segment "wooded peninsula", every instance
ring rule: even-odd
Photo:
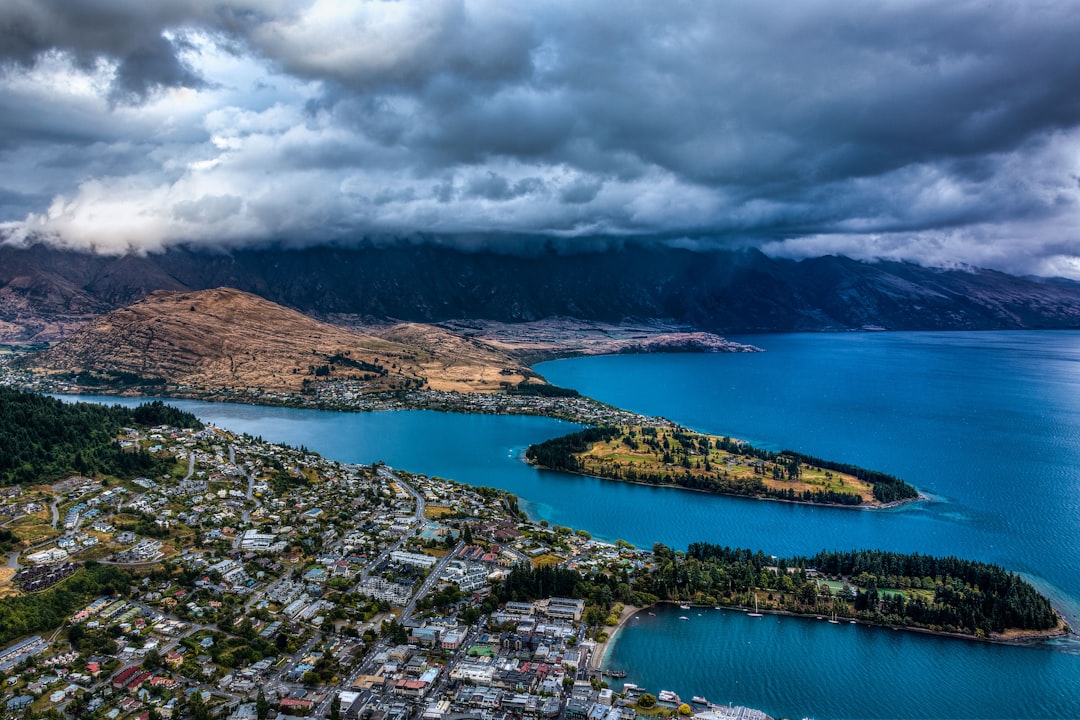
[[[590,428],[531,446],[526,451],[527,461],[544,468],[609,479],[655,485],[669,485],[713,493],[852,507],[881,507],[919,498],[917,489],[894,476],[848,464],[830,461],[789,450],[775,452],[756,448],[741,440],[695,432],[679,426],[659,427],[621,425]]]
[[[575,570],[553,567],[515,567],[495,591],[500,601],[528,600],[555,594],[587,599],[586,622],[600,622],[613,601],[643,608],[664,601],[802,615],[809,615],[1000,641],[1056,636],[1070,631],[1048,600],[1021,577],[992,564],[956,558],[888,552],[877,550],[823,551],[811,557],[775,558],[761,552],[698,542],[681,553],[658,543],[652,547],[653,567],[635,577],[615,574],[582,576]]]

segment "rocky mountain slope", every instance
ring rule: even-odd
[[[156,291],[129,307],[111,311],[72,333],[66,340],[23,361],[38,370],[80,376],[80,384],[121,389],[136,388],[145,391],[166,385],[174,392],[246,389],[294,393],[313,383],[349,379],[362,392],[424,387],[439,390],[490,392],[500,389],[503,382],[521,383],[529,372],[506,354],[464,340],[470,351],[461,351],[460,343],[435,341],[450,332],[436,328],[387,331],[387,338],[364,334],[323,323],[249,293],[223,288],[193,292]]]
[[[372,248],[249,249],[223,253],[177,249],[153,256],[102,257],[35,245],[28,248],[0,247],[0,342],[58,339],[93,317],[135,301],[158,289],[188,291],[232,286],[319,317],[344,316],[430,323],[456,319],[477,319],[514,323],[558,317],[608,323],[665,321],[704,331],[726,333],[843,330],[875,326],[893,330],[939,329],[1080,328],[1080,283],[1015,277],[987,270],[941,270],[894,262],[864,263],[841,257],[823,257],[798,262],[768,257],[756,251],[696,251],[654,246],[632,246],[594,253],[514,255],[485,251],[471,253],[431,244]]]

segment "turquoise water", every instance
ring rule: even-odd
[[[694,428],[741,437],[768,448],[786,447],[893,472],[933,496],[934,501],[887,512],[860,512],[733,501],[691,508],[668,524],[685,543],[694,536],[778,553],[809,552],[822,547],[873,547],[952,554],[995,562],[1026,573],[1075,620],[1080,586],[1080,332],[920,333],[763,336],[744,339],[769,350],[763,355],[616,356],[547,363],[536,368],[550,380],[631,410],[665,415]],[[608,661],[629,671],[629,680],[757,706],[775,715],[809,714],[821,717],[1080,717],[1080,661],[1075,640],[1032,648],[1010,648],[788,618],[759,620],[716,614],[684,621],[634,623],[621,635]]]
[[[617,635],[604,665],[629,670],[626,680],[651,689],[675,690],[683,699],[702,694],[713,703],[754,706],[776,717],[864,718],[1075,718],[1080,707],[1080,692],[1077,688],[1080,657],[1049,647],[1011,647],[842,623],[836,626],[823,620],[768,615],[752,619],[740,612],[697,608],[686,611],[671,606],[657,609],[655,618],[641,612]]]
[[[913,333],[760,336],[744,339],[769,350],[764,354],[614,356],[557,361],[536,367],[547,379],[624,408],[667,416],[694,428],[743,438],[763,447],[789,448],[899,474],[934,500],[888,511],[857,511],[721,497],[539,472],[519,461],[525,445],[573,430],[573,424],[538,418],[407,412],[352,414],[189,402],[176,403],[222,426],[312,449],[339,460],[367,463],[382,459],[397,467],[510,490],[534,517],[647,546],[658,540],[679,549],[700,539],[785,555],[827,548],[871,547],[961,556],[1001,563],[1028,576],[1074,619],[1080,614],[1080,332],[1027,333]],[[1017,648],[789,618],[750,619],[738,613],[697,612],[689,621],[634,622],[620,635],[608,659],[639,684],[758,707],[776,716],[905,718],[1080,717],[1080,650],[1074,642]]]

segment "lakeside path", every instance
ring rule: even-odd
[[[629,619],[642,610],[642,608],[630,605],[625,605],[623,610],[615,627],[609,634],[607,640],[597,643],[590,654],[589,665],[590,669],[599,671],[609,646],[623,626]]]

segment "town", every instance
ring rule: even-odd
[[[20,538],[0,576],[0,597],[25,597],[77,601],[50,632],[28,633],[5,627],[0,658],[0,716],[18,718],[39,715],[81,718],[227,718],[234,720],[301,717],[394,720],[478,718],[565,718],[569,720],[632,720],[639,716],[766,719],[761,711],[682,699],[668,691],[615,683],[625,673],[600,668],[607,637],[629,606],[617,601],[609,609],[558,594],[521,600],[507,594],[507,577],[561,567],[589,575],[615,574],[628,580],[650,571],[653,555],[624,543],[598,542],[584,532],[528,521],[504,492],[399,471],[380,464],[361,466],[332,462],[314,454],[214,428],[186,429],[161,426],[144,430],[125,428],[119,445],[172,459],[173,473],[122,481],[75,476],[50,484],[0,489],[0,526]],[[84,574],[114,591],[96,591]]]
[[[633,425],[658,427],[671,425],[668,420],[627,411],[584,396],[526,394],[503,392],[462,392],[425,389],[401,389],[393,391],[374,391],[363,381],[320,377],[302,392],[294,393],[265,391],[259,388],[215,389],[178,384],[152,385],[129,388],[136,394],[237,403],[343,411],[372,411],[418,409],[465,413],[535,415],[594,425]],[[81,385],[72,379],[11,366],[17,355],[0,355],[0,384],[29,391],[60,394],[85,394],[103,390]],[[103,388],[109,394],[116,394],[117,387]]]

